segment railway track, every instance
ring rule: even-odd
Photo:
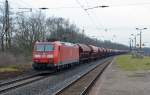
[[[28,76],[23,77],[9,81],[1,83],[0,84],[0,94],[5,93],[11,90],[21,87],[34,82],[41,80],[48,77],[48,76],[44,74],[50,74],[54,72],[47,72],[49,73],[45,72],[39,72]]]
[[[99,77],[100,77],[104,70],[105,70],[112,60],[113,59],[108,59],[110,60],[106,60],[103,64],[100,64],[94,68],[83,75],[81,76],[77,79],[71,82],[66,86],[65,86],[61,89],[57,91],[55,91],[57,92],[52,94],[55,95],[86,95],[90,89],[94,84]]]
[[[29,76],[23,77],[9,81],[0,83],[0,94],[12,93],[10,92],[13,91],[24,86],[28,85],[33,83],[44,79],[50,77],[48,76],[54,73],[54,71],[50,72],[43,72],[33,73],[33,74]],[[98,72],[99,73],[98,71],[101,71],[102,73],[102,70],[97,70],[100,69],[103,69],[102,65],[103,66],[105,67],[105,65],[103,64],[102,63],[107,63],[106,65],[108,65],[108,64],[112,58],[110,58],[105,60],[104,61],[100,64],[96,64],[98,65],[92,66],[94,67],[90,69],[85,72],[81,75],[80,75],[77,77],[78,79],[72,82],[70,82],[68,86],[61,87],[60,89],[55,91],[54,93],[57,95],[77,95],[77,93],[75,93],[76,92],[80,93],[84,93],[88,91],[89,90],[85,90],[87,89],[91,86],[87,85],[79,86],[85,88],[80,90],[82,91],[79,91],[80,87],[77,91],[74,92],[73,90],[73,94],[72,92],[68,92],[68,91],[64,93],[64,91],[71,87],[73,84],[77,84],[75,83],[77,82],[81,79],[83,79],[82,82],[80,81],[79,84],[84,83],[84,81],[87,81],[86,83],[92,84],[91,82],[93,81],[88,81],[85,79],[88,77],[84,78],[86,75],[90,75],[88,74],[92,72],[94,73],[95,71],[96,76]],[[92,79],[94,82],[95,76],[87,76],[89,77],[93,77],[93,79]],[[70,94],[65,94],[68,93]],[[83,95],[85,94],[80,94]],[[97,68],[99,69],[95,69]],[[93,75],[92,73],[91,75]],[[78,95],[80,95],[79,93]]]

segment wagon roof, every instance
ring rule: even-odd
[[[90,53],[91,49],[91,48],[84,44],[76,44],[84,51],[89,51]]]

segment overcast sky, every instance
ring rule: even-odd
[[[76,25],[82,29],[84,27],[86,35],[93,36],[97,37],[98,39],[107,40],[111,40],[114,42],[122,43],[128,45],[129,43],[129,38],[132,33],[136,34],[139,32],[135,29],[136,27],[143,28],[145,27],[149,29],[143,31],[142,35],[143,37],[143,42],[147,42],[145,43],[149,48],[150,46],[150,42],[149,38],[150,34],[150,0],[8,0],[10,4],[11,7],[19,8],[20,7],[30,7],[35,8],[46,7],[50,8],[49,10],[45,11],[45,13],[47,17],[52,16],[63,17],[69,19],[70,19],[71,22],[76,24]],[[86,11],[89,13],[87,14],[80,6],[80,5],[84,7],[85,9],[89,7],[97,6],[102,5],[106,5],[110,7],[104,8],[99,8]],[[139,35],[138,38],[139,40]]]

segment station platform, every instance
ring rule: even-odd
[[[150,71],[124,71],[119,68],[116,63],[114,58],[113,62],[108,66],[108,67],[103,74],[102,77],[99,78],[95,85],[94,85],[89,93],[89,95],[150,95]]]

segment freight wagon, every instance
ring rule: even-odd
[[[56,41],[52,41],[54,42],[36,42],[34,46],[33,53],[33,58],[32,56],[33,64],[33,68],[37,70],[50,69],[58,69],[62,68],[69,67],[76,64],[88,62],[103,58],[116,55],[122,54],[127,52],[128,51],[116,50],[106,48],[98,47],[92,45],[88,45],[77,43],[79,44],[74,44],[66,42]]]

